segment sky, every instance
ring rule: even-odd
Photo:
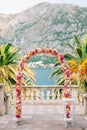
[[[9,14],[13,14],[21,12],[31,7],[32,7],[37,4],[43,2],[58,3],[65,3],[72,4],[80,6],[87,7],[87,0],[0,0],[0,13]]]

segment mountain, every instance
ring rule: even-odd
[[[66,51],[70,51],[67,47],[65,43],[69,41],[70,42],[73,44],[74,43],[73,39],[75,34],[79,34],[78,35],[83,37],[87,32],[87,8],[85,7],[74,6],[66,4],[59,4],[45,3],[41,3],[37,5],[22,12],[18,14],[10,15],[0,14],[0,44],[6,43],[8,42],[12,42],[14,46],[18,46],[22,48],[22,51],[23,55],[27,54],[30,50],[38,47],[39,48],[45,47],[52,48],[53,48],[63,53]]]

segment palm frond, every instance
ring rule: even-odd
[[[68,45],[74,52],[75,48],[69,43],[66,43],[66,45]]]
[[[59,85],[63,85],[65,81],[64,77],[61,75],[60,79],[59,77],[56,83]]]
[[[67,53],[65,55],[64,53],[64,58],[67,60],[75,59],[76,61],[76,57],[71,54]]]
[[[4,55],[5,47],[6,47],[5,44],[2,44],[1,48],[0,49],[2,55]]]
[[[26,66],[25,68],[24,66],[23,74],[26,75],[27,78],[31,80],[35,83],[36,82],[35,78],[36,80],[35,73],[33,70]]]
[[[60,65],[60,62],[59,61],[54,64],[55,67]]]
[[[61,74],[62,72],[61,67],[59,70],[59,68],[55,70],[50,74],[49,78],[52,78],[53,76]]]
[[[3,55],[0,55],[0,66],[4,65],[3,64],[3,62],[4,58]]]
[[[12,48],[12,44],[10,43],[9,43],[5,46],[5,48],[4,52],[7,56],[10,48],[11,46]]]
[[[87,41],[85,44],[85,52],[87,56]]]
[[[83,56],[83,54],[82,49],[78,48],[76,48],[76,51],[79,57],[82,58]]]
[[[81,49],[82,47],[82,43],[80,37],[79,37],[75,35],[74,38],[75,36],[75,40],[77,47]]]

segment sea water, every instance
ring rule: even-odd
[[[36,85],[54,85],[55,83],[54,82],[54,78],[52,76],[51,80],[49,77],[50,75],[53,71],[53,69],[51,68],[44,68],[38,67],[40,68],[34,68],[34,70],[36,74]]]

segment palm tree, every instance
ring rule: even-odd
[[[72,82],[73,82],[75,78],[75,83],[80,84],[80,83],[85,84],[82,86],[84,86],[83,88],[86,92],[87,90],[87,36],[83,39],[85,40],[81,40],[80,37],[75,35],[75,43],[76,44],[72,45],[69,43],[67,43],[68,47],[73,50],[71,51],[74,53],[68,53],[64,54],[64,56],[68,63],[69,64],[72,75]],[[54,72],[50,75],[50,77],[55,76],[57,80],[57,82],[56,83],[60,85],[60,84],[64,84],[64,81],[63,72],[60,65],[59,60],[55,65],[56,67],[57,65],[57,67]],[[78,78],[75,77],[78,76]],[[79,80],[76,80],[77,79]]]
[[[0,82],[1,84],[5,84],[5,92],[8,92],[12,90],[14,82],[15,84],[16,82],[16,78],[18,65],[20,60],[21,60],[21,57],[19,53],[20,49],[16,48],[13,47],[11,43],[7,43],[9,44],[3,44],[0,48]],[[23,71],[24,76],[27,77],[23,80],[23,84],[25,84],[26,86],[27,82],[26,78],[27,78],[29,82],[28,83],[28,84],[35,83],[35,76],[34,72],[28,67],[26,65]]]
[[[73,51],[73,55],[71,54],[65,54],[64,58],[65,57],[67,60],[68,58],[68,64],[69,62],[70,69],[72,73],[72,74],[76,74],[77,76],[77,78],[75,78],[77,82],[80,87],[80,89],[83,89],[86,93],[87,91],[87,36],[83,39],[85,40],[81,40],[80,37],[76,36],[75,37],[75,44],[76,42],[75,46],[76,47],[74,47],[69,44],[68,45]],[[73,76],[72,79],[73,81]]]

